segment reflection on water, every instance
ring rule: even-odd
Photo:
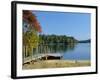
[[[73,44],[68,45],[62,44],[53,44],[49,45],[51,44],[45,45],[46,44],[42,45],[39,45],[38,48],[34,49],[33,50],[33,54],[38,53],[42,54],[43,53],[65,53],[66,51],[73,50],[75,46],[74,42]]]
[[[76,43],[78,44],[72,43],[68,45],[64,44],[60,43],[62,44],[49,44],[47,45],[43,44],[45,45],[42,44],[37,47],[38,48],[33,48],[33,52],[32,55],[34,57],[42,55],[43,56],[42,54],[49,55],[47,54],[53,55],[57,54],[59,57],[58,53],[61,54],[59,55],[63,57],[60,59],[67,60],[90,60],[90,43]]]
[[[74,50],[68,51],[64,53],[63,58],[63,59],[74,60],[90,60],[91,59],[91,55],[90,52],[91,54],[90,50],[91,52],[91,47],[90,43],[78,43],[74,48]]]

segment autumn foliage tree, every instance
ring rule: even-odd
[[[32,11],[26,10],[25,10],[23,12],[23,20],[24,20],[30,24],[33,25],[31,26],[37,30],[35,31],[42,32],[41,27],[37,19],[36,18],[35,14],[32,13]]]

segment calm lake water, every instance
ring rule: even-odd
[[[91,51],[90,53],[90,43],[79,43],[76,45],[75,46],[73,50],[66,51],[63,55],[63,59],[76,60],[90,60],[91,53],[90,55]]]
[[[91,55],[90,52],[91,54],[90,49],[90,43],[80,43],[67,45],[60,43],[62,44],[57,44],[43,45],[38,46],[38,49],[33,49],[33,56],[39,55],[42,54],[53,54],[53,55],[57,54],[58,55],[59,54],[63,57],[60,59],[67,60],[90,60]]]

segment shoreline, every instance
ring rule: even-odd
[[[43,60],[39,61],[35,61],[37,62],[32,61],[29,63],[24,63],[26,64],[22,65],[22,69],[24,70],[29,69],[38,69],[51,68],[58,68],[71,67],[78,67],[91,66],[90,60]]]

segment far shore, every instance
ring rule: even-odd
[[[36,62],[32,61],[28,63],[25,63],[22,67],[22,69],[36,69],[49,68],[58,68],[71,67],[78,67],[91,66],[90,61],[91,60],[42,60],[38,61],[34,61]]]

